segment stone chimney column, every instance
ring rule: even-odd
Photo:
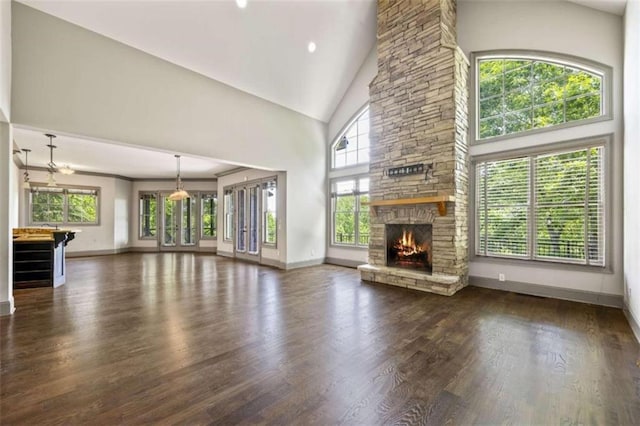
[[[379,0],[377,35],[378,74],[370,86],[370,193],[371,203],[369,264],[360,268],[364,280],[376,281],[450,295],[468,283],[468,170],[469,166],[467,134],[468,129],[467,84],[469,62],[456,43],[456,0]],[[414,278],[413,273],[386,267],[386,250],[385,227],[386,223],[431,223],[433,227],[433,265],[431,276]],[[431,172],[406,176],[389,176],[388,169],[422,163]],[[449,200],[440,206],[434,202],[412,204],[408,201],[436,196],[450,196]],[[374,206],[381,200],[404,200],[402,205]],[[446,207],[446,213],[441,216],[442,206]]]

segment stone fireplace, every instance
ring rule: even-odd
[[[447,295],[451,295],[468,284],[468,216],[467,81],[469,63],[456,43],[456,17],[455,0],[378,0],[378,73],[370,86],[370,227],[369,264],[359,266],[363,280],[383,283]],[[416,241],[409,241],[407,232],[423,240],[415,248]]]

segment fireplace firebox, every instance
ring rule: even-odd
[[[430,274],[432,271],[432,224],[385,224],[386,237],[387,257],[386,262],[387,266],[419,270]]]

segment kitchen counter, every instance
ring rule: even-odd
[[[40,227],[38,228],[14,228],[13,233],[13,273],[14,289],[19,289],[37,287],[56,287],[66,282],[65,248],[79,230]]]

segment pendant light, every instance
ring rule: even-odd
[[[75,173],[75,170],[74,170],[67,165],[64,166],[59,168],[58,167],[58,171],[63,174],[66,175],[70,175]]]
[[[57,147],[52,143],[54,138],[56,138],[56,136],[52,134],[45,134],[45,136],[49,138],[49,142],[48,146],[50,150],[50,161],[48,164],[48,169],[49,173],[47,187],[57,187],[57,184],[55,180],[54,174],[57,170],[57,166],[53,160],[53,150]]]
[[[347,135],[343,136],[337,144],[335,148],[336,151],[338,151],[346,149],[349,142],[346,136]]]
[[[177,162],[176,190],[169,196],[169,200],[176,201],[185,199],[190,198],[190,195],[184,190],[180,175],[180,155],[175,155]]]
[[[25,167],[23,184],[23,188],[26,189],[30,189],[30,183],[28,167],[28,155],[31,150],[29,149],[22,149],[22,150],[25,154]]]
[[[50,149],[50,161],[48,165],[49,169],[49,182],[48,186],[55,186],[55,182],[54,173],[59,172],[65,175],[70,175],[76,172],[72,168],[67,165],[62,167],[58,167],[53,160],[53,149],[57,148],[57,146],[53,145],[53,138],[56,138],[56,135],[50,134],[45,134],[45,136],[49,138],[49,144],[47,145]]]

